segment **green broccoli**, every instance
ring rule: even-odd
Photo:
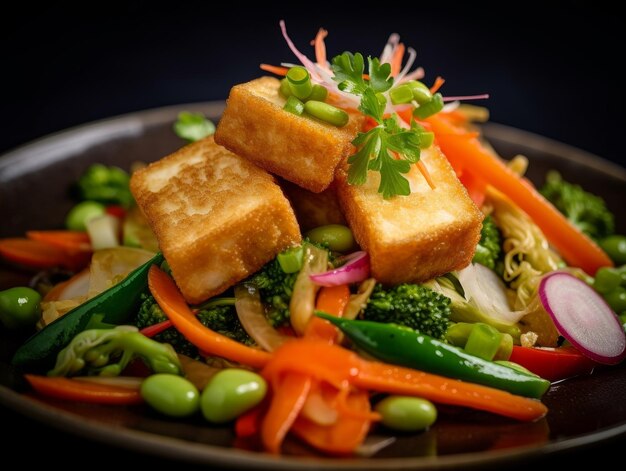
[[[480,240],[476,248],[475,254],[472,261],[483,265],[492,270],[494,270],[501,253],[501,233],[490,215],[483,220]]]
[[[114,204],[121,205],[128,208],[135,202],[129,188],[130,177],[127,172],[118,167],[99,164],[92,164],[78,180],[77,185],[81,199],[95,201],[105,204]]]
[[[245,344],[250,345],[254,343],[241,325],[233,306],[234,298],[216,298],[202,306],[197,316],[201,323],[207,327],[227,337]],[[134,321],[135,325],[140,329],[165,321],[167,318],[155,300],[151,295],[143,294],[140,308]],[[171,344],[177,352],[194,358],[198,357],[198,349],[188,341],[174,328],[169,328],[154,337],[157,341]]]
[[[285,273],[281,267],[277,257],[269,262],[258,272],[251,277],[248,281],[258,287],[262,301],[266,308],[266,313],[268,320],[272,326],[278,327],[289,324],[290,319],[289,306],[293,290],[294,284],[299,272],[291,273]]]
[[[386,290],[381,284],[377,284],[368,302],[363,315],[366,320],[388,323],[392,323],[408,327],[437,339],[443,340],[448,326],[450,314],[450,299],[422,285],[408,284],[401,284]]]
[[[70,376],[85,372],[92,375],[109,376],[118,376],[133,358],[140,357],[155,373],[182,374],[182,368],[176,353],[170,345],[161,343],[146,337],[137,331],[137,327],[129,326],[118,326],[112,329],[92,329],[83,331],[74,337],[68,346],[59,352],[55,367],[48,372],[48,376]]]
[[[583,190],[580,186],[565,181],[557,171],[550,171],[546,177],[546,183],[540,191],[551,203],[585,234],[596,240],[602,239],[614,233],[614,216],[608,209],[603,199]]]

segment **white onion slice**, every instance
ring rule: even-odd
[[[543,277],[538,290],[540,299],[545,309],[553,320],[560,334],[585,355],[599,363],[610,364],[616,364],[623,360],[626,355],[626,336],[622,326],[615,314],[600,295],[584,282],[565,272],[553,272]]]
[[[244,329],[257,344],[265,350],[270,352],[275,350],[283,344],[287,338],[274,329],[268,321],[264,313],[263,308],[258,290],[254,287],[249,285],[237,285],[234,290],[235,296],[235,306],[238,317]]]

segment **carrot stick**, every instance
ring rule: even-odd
[[[155,265],[150,268],[148,282],[150,290],[160,307],[172,322],[177,330],[190,342],[202,351],[257,368],[265,365],[271,357],[270,353],[249,347],[227,337],[217,333],[201,324],[189,307],[172,279]]]
[[[439,145],[446,156],[453,160],[463,161],[466,167],[507,196],[531,217],[544,233],[550,242],[571,265],[579,267],[593,276],[599,268],[614,265],[610,259],[602,249],[573,225],[525,179],[518,176],[501,161],[484,148],[476,138],[463,138],[463,132],[441,116],[435,115],[426,120],[431,124]]]
[[[131,404],[139,404],[143,402],[141,395],[139,390],[98,384],[75,380],[62,377],[51,377],[32,375],[28,374],[24,376],[36,392],[42,395],[64,400],[81,402],[105,404],[116,404],[120,405]]]
[[[508,392],[493,388],[443,377],[407,368],[394,366],[383,363],[363,361],[353,384],[361,388],[394,394],[418,396],[438,403],[468,407],[501,415],[523,421],[534,421],[544,416],[547,412],[546,406],[539,401],[512,394]]]
[[[322,28],[320,28],[314,40],[316,59],[317,64],[323,68],[328,69],[327,61],[326,50],[324,39],[328,36],[328,31]]]
[[[341,285],[332,287],[322,287],[318,294],[316,302],[316,310],[325,312],[341,318],[350,300],[350,291],[348,285]],[[323,340],[334,344],[340,331],[329,322],[317,316],[312,316],[307,324],[304,335],[307,338]]]
[[[262,422],[261,429],[261,438],[264,448],[271,453],[278,454],[282,443],[289,430],[297,418],[305,402],[311,388],[312,379],[307,375],[303,375],[296,373],[289,373],[274,384],[273,395],[268,411]]]
[[[445,81],[446,80],[439,76],[437,76],[433,85],[430,89],[431,94],[433,94],[437,92],[445,82]]]
[[[436,188],[436,187],[429,172],[427,168],[421,160],[417,162],[417,166],[420,172],[428,184],[432,191]]]
[[[354,353],[342,348],[319,341],[301,339],[286,343],[274,352],[274,356],[261,373],[267,378],[275,378],[286,372],[296,372],[333,385],[339,389],[347,382],[356,388],[395,394],[411,395],[421,397],[440,403],[469,407],[494,413],[524,421],[535,420],[545,415],[547,409],[541,402],[508,393],[497,389],[465,382],[379,362],[372,362],[364,360]]]
[[[396,48],[393,56],[391,60],[391,75],[394,77],[398,75],[401,69],[402,61],[405,51],[405,47],[403,43],[399,43]]]
[[[82,252],[88,252],[92,251],[89,235],[85,232],[64,230],[51,230],[49,231],[27,231],[26,235],[28,239],[42,242],[59,248],[67,251]]]
[[[268,64],[260,64],[260,68],[265,71],[281,76],[285,76],[288,72],[288,68],[280,66],[275,66]]]
[[[89,253],[71,254],[57,247],[39,241],[23,238],[8,238],[6,239],[0,239],[0,256],[12,262],[35,268],[49,268],[61,266],[75,270],[84,266],[89,262]]]
[[[315,448],[324,452],[332,454],[348,454],[353,452],[363,441],[369,431],[371,424],[371,420],[358,417],[341,416],[334,425],[328,426],[318,424],[300,415],[293,425],[292,430],[296,436]],[[371,407],[368,394],[364,391],[354,391],[347,396],[346,404],[352,411],[359,412],[365,416],[371,413]]]

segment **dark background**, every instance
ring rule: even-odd
[[[571,144],[625,165],[622,143],[626,121],[622,45],[626,43],[626,20],[603,2],[572,2],[548,6],[527,2],[482,3],[416,2],[406,5],[396,2],[378,2],[372,7],[360,2],[303,2],[245,7],[231,1],[220,4],[218,10],[199,2],[172,2],[165,9],[152,2],[132,1],[121,5],[113,3],[54,6],[18,6],[16,15],[2,14],[0,21],[1,92],[0,152],[64,128],[123,113],[171,104],[224,99],[233,83],[243,82],[260,75],[258,64],[295,60],[279,34],[278,19],[286,18],[288,30],[299,48],[311,57],[313,52],[307,44],[321,25],[331,31],[327,41],[329,56],[347,49],[378,56],[390,32],[398,32],[406,44],[418,49],[418,64],[426,67],[426,83],[430,84],[438,74],[446,78],[443,95],[491,93],[491,100],[482,103],[491,109],[492,120],[535,132]],[[15,443],[31,443],[39,452],[28,461],[65,462],[73,450],[85,451],[106,467],[138,457],[62,434],[0,408],[0,423],[16,430]],[[604,463],[618,455],[622,441],[589,452],[592,458]],[[587,451],[549,459],[541,464],[554,467],[583,457]],[[163,460],[141,457],[143,465],[176,465]]]

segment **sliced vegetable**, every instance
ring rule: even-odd
[[[73,252],[91,252],[92,250],[89,237],[87,233],[79,231],[49,230],[51,231],[27,231],[26,235],[28,239],[39,241],[59,248],[66,251]]]
[[[599,363],[616,364],[623,360],[626,355],[626,336],[623,328],[618,318],[602,298],[589,286],[584,282],[566,272],[554,272],[543,277],[539,286],[539,296],[542,304],[553,320],[560,333],[573,345],[584,354]]]
[[[113,216],[106,214],[93,218],[86,223],[86,227],[91,243],[93,250],[98,250],[116,247],[119,246],[120,220]]]
[[[273,351],[286,341],[288,337],[280,333],[269,323],[265,314],[258,290],[254,285],[240,284],[235,287],[235,306],[239,320],[245,330],[260,347],[269,352]]]
[[[202,325],[188,306],[183,297],[171,278],[155,265],[149,267],[148,283],[152,294],[161,308],[181,334],[190,342],[204,352],[255,367],[263,367],[271,357],[267,352],[249,347],[236,341],[215,332]]]
[[[106,209],[103,204],[93,201],[84,201],[79,203],[72,208],[66,217],[66,227],[72,231],[85,231],[87,223],[92,219],[102,216],[106,213]]]
[[[513,346],[512,354],[509,360],[514,363],[518,364],[535,374],[550,381],[558,381],[572,377],[591,373],[598,364],[572,347],[546,348],[532,348],[517,346]]]
[[[69,343],[77,334],[85,329],[94,314],[104,314],[103,322],[117,325],[123,323],[132,314],[136,313],[140,303],[140,296],[147,286],[148,271],[153,263],[159,264],[163,259],[162,254],[157,254],[147,262],[132,272],[119,283],[77,307],[52,323],[28,339],[16,352],[12,361],[13,365],[34,370],[39,369],[49,369],[53,366],[57,353]]]
[[[525,211],[542,230],[549,240],[571,265],[579,267],[592,275],[602,266],[613,266],[610,258],[595,243],[576,228],[527,181],[516,174],[494,155],[482,146],[478,139],[467,135],[465,130],[459,129],[440,115],[428,117],[428,122],[432,127],[442,151],[449,159],[459,161],[479,175],[488,183],[511,198],[521,209]]]
[[[541,397],[550,386],[549,382],[534,376],[521,374],[510,369],[467,353],[458,348],[416,332],[414,330],[389,324],[365,321],[346,320],[319,313],[317,315],[329,321],[341,329],[344,334],[361,349],[373,356],[390,363],[423,370],[453,378],[501,389],[512,393],[535,398]]]
[[[44,242],[23,238],[8,238],[4,239],[0,239],[0,256],[11,262],[30,267],[42,269],[57,267],[62,267],[77,270],[85,266],[89,260],[89,253],[76,253],[67,251]]]
[[[303,334],[305,330],[309,320],[313,314],[315,303],[315,299],[320,287],[311,280],[310,276],[315,274],[324,272],[328,266],[328,252],[310,244],[305,244],[305,250],[303,266],[297,277],[293,287],[293,291],[289,305],[290,317],[290,321],[292,326],[297,333]]]
[[[342,258],[345,262],[341,267],[321,273],[310,275],[310,279],[316,284],[322,286],[335,286],[361,282],[369,277],[370,271],[369,255],[363,251],[359,251]]]
[[[141,404],[143,400],[139,390],[122,387],[107,386],[78,380],[61,377],[49,377],[28,374],[24,376],[36,392],[42,395],[58,399],[70,401],[104,404],[113,404],[122,405]]]

